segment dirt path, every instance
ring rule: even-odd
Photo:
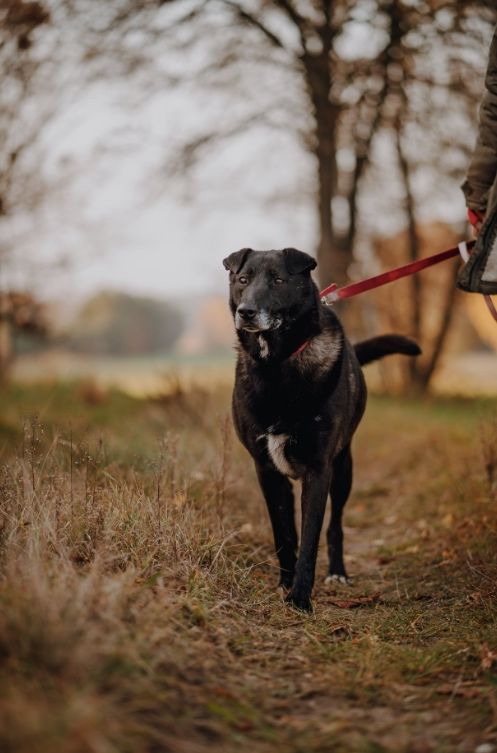
[[[380,405],[373,409],[357,441],[355,489],[346,516],[346,564],[354,579],[351,587],[330,588],[322,582],[326,571],[325,546],[322,540],[314,599],[316,614],[311,618],[281,613],[277,631],[257,620],[252,629],[260,633],[240,660],[239,671],[258,666],[268,670],[256,685],[256,705],[264,709],[264,718],[277,728],[282,751],[419,751],[497,751],[497,698],[493,670],[497,635],[495,616],[496,575],[494,502],[484,481],[483,456],[476,434],[454,421],[427,421],[424,415],[397,415],[390,405],[385,412]],[[468,436],[476,440],[468,449]]]

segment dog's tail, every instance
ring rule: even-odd
[[[415,341],[403,336],[391,334],[376,337],[358,343],[354,345],[356,355],[361,366],[388,355],[399,354],[414,356],[420,355],[422,351]]]

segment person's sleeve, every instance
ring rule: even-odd
[[[467,206],[473,210],[485,212],[487,206],[489,194],[497,175],[497,29],[496,27],[491,45],[487,72],[485,80],[485,91],[480,108],[478,137],[476,146],[471,159],[465,182],[462,187],[466,200]]]

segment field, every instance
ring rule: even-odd
[[[80,355],[68,351],[48,349],[40,353],[29,354],[16,358],[12,374],[17,382],[31,384],[41,381],[92,381],[105,388],[115,388],[137,397],[153,395],[167,388],[171,374],[177,375],[185,387],[198,384],[200,374],[202,384],[231,385],[235,361],[233,349],[224,353],[212,354],[155,356],[126,358]],[[443,359],[432,383],[432,391],[436,394],[444,395],[451,394],[464,395],[497,396],[495,377],[497,366],[497,356],[495,352],[476,351],[447,357]],[[368,369],[368,381],[380,391],[383,385],[380,365],[372,364]]]
[[[0,750],[6,753],[201,753],[205,751],[277,753],[408,753],[497,751],[497,515],[497,401],[476,400],[412,401],[373,397],[355,443],[355,485],[345,516],[346,560],[354,584],[332,588],[324,585],[325,551],[321,548],[312,616],[285,607],[276,589],[277,576],[268,522],[249,459],[234,437],[229,418],[229,389],[183,391],[180,381],[160,397],[141,400],[91,385],[13,386],[0,393]]]

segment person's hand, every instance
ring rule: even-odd
[[[473,232],[474,237],[477,238],[480,232],[485,218],[485,214],[479,210],[468,209],[468,220],[472,226]]]

